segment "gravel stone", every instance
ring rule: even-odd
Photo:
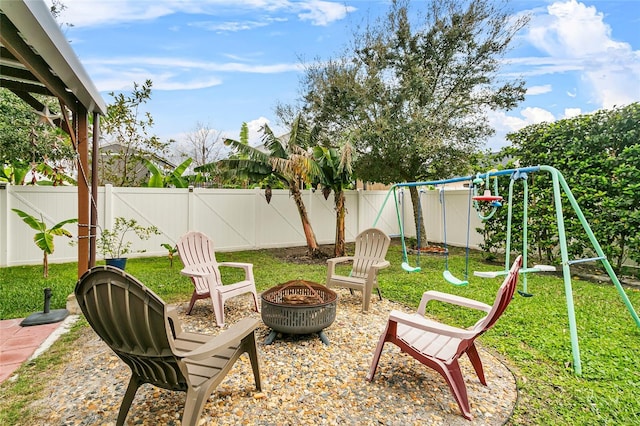
[[[445,381],[440,375],[399,351],[394,344],[385,345],[373,383],[365,380],[376,344],[391,310],[398,309],[409,312],[413,309],[373,296],[370,313],[362,314],[360,294],[338,289],[337,317],[334,323],[324,330],[330,342],[328,346],[323,344],[317,335],[279,335],[270,346],[263,343],[270,331],[264,324],[256,330],[261,366],[263,388],[260,392],[255,389],[248,357],[243,356],[208,400],[201,417],[201,425],[400,425],[502,425],[510,418],[517,399],[517,387],[512,373],[495,355],[479,346],[488,386],[480,384],[467,358],[460,360],[474,418],[471,422],[464,419]],[[122,398],[130,376],[129,368],[87,327],[81,333],[67,361],[56,376],[47,381],[44,398],[31,403],[31,409],[36,413],[36,425],[114,425]],[[127,418],[127,424],[144,425],[180,425],[185,394],[144,385],[138,390]],[[217,335],[222,330],[216,326],[210,304],[200,300],[189,317],[184,315],[187,303],[176,305],[185,329]],[[226,301],[225,315],[228,326],[247,316],[260,318],[260,314],[252,311],[252,298],[247,295]]]

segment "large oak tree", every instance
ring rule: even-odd
[[[335,134],[334,138],[343,139],[348,135],[358,154],[354,169],[359,179],[387,183],[440,179],[466,172],[471,158],[494,131],[487,120],[490,110],[511,109],[524,99],[525,89],[523,80],[504,78],[499,72],[514,37],[528,22],[527,16],[513,17],[506,12],[505,4],[492,0],[436,0],[418,3],[424,10],[413,11],[409,0],[393,0],[386,17],[357,31],[350,46],[337,58],[308,65],[302,83],[304,111],[312,121]],[[410,190],[417,220],[418,191],[414,187]],[[424,224],[419,224],[423,236]]]

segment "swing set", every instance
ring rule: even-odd
[[[527,215],[528,193],[527,178],[530,173],[545,172],[551,174],[559,244],[561,256],[561,264],[571,340],[574,373],[581,376],[582,370],[573,297],[570,266],[579,263],[597,261],[601,262],[637,327],[640,328],[640,320],[605,254],[602,249],[562,174],[554,167],[540,166],[501,170],[492,170],[483,174],[432,181],[403,183],[393,185],[389,190],[374,222],[374,228],[380,218],[391,195],[393,194],[402,248],[402,269],[411,273],[420,271],[419,261],[420,251],[418,249],[417,266],[410,266],[405,239],[404,220],[403,203],[398,203],[397,191],[406,188],[431,186],[441,188],[439,196],[443,219],[443,241],[445,260],[443,275],[444,280],[456,286],[468,286],[469,246],[471,207],[472,205],[482,221],[489,220],[502,205],[503,198],[498,194],[498,176],[510,176],[508,203],[505,270],[490,272],[474,272],[474,277],[495,278],[508,273],[511,244],[511,229],[513,190],[516,182],[522,182],[524,204],[523,213],[523,264],[520,272],[523,278],[523,290],[518,292],[523,296],[531,297],[527,287],[527,273],[555,271],[555,266],[543,265],[527,266]],[[469,182],[469,205],[467,217],[467,235],[464,279],[457,278],[449,269],[447,241],[446,211],[444,186],[449,183]],[[581,259],[569,259],[568,248],[561,194],[568,200],[590,241],[596,257]],[[488,203],[491,208],[487,215],[481,213],[480,203]],[[482,196],[477,193],[480,186],[485,186]],[[419,196],[419,214],[423,210]],[[493,177],[494,191],[489,187]]]

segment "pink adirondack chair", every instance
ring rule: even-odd
[[[390,244],[390,238],[382,231],[376,228],[370,228],[363,231],[356,237],[354,255],[328,259],[327,278],[326,283],[327,287],[338,287],[349,288],[351,291],[356,290],[361,290],[363,295],[363,312],[367,312],[369,308],[371,296],[373,289],[377,290],[380,300],[382,300],[377,280],[378,271],[391,265],[385,258],[387,252]],[[336,274],[336,265],[352,260],[352,269],[348,276]]]
[[[394,310],[390,314],[388,322],[375,350],[367,380],[373,380],[384,344],[389,341],[425,365],[434,369],[445,378],[465,418],[472,420],[466,387],[458,362],[459,358],[466,352],[481,383],[487,385],[482,364],[474,342],[476,338],[492,327],[506,309],[512,298],[517,285],[519,270],[522,264],[522,257],[518,256],[500,288],[492,306],[467,298],[434,291],[424,292],[416,314],[409,314]],[[424,317],[427,303],[432,300],[440,301],[487,312],[486,316],[477,321],[475,325],[467,330],[451,326]]]
[[[211,298],[213,309],[218,327],[224,326],[224,304],[227,299],[246,293],[252,293],[256,312],[259,312],[258,300],[253,273],[253,265],[248,263],[230,262],[217,262],[211,239],[201,232],[191,231],[181,237],[177,244],[179,255],[185,267],[181,270],[182,274],[190,277],[195,287],[187,312],[190,314],[196,301],[200,299]],[[222,281],[219,266],[240,268],[244,269],[245,279],[233,284],[224,285]]]

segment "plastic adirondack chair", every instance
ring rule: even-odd
[[[326,283],[327,287],[340,287],[349,288],[353,293],[353,290],[361,290],[363,294],[363,312],[367,312],[369,308],[371,296],[373,289],[377,290],[380,301],[382,298],[378,286],[377,277],[379,270],[390,266],[389,262],[384,259],[390,244],[390,238],[383,232],[376,228],[370,228],[361,232],[355,239],[355,251],[353,256],[347,256],[329,259],[328,261],[327,279]],[[347,261],[353,261],[351,273],[347,276],[336,274],[336,266]]]
[[[374,353],[367,380],[373,380],[384,344],[389,341],[425,365],[434,369],[445,378],[465,418],[472,419],[465,382],[462,376],[458,360],[463,354],[467,354],[481,383],[487,385],[482,364],[474,342],[476,338],[492,327],[505,310],[512,299],[518,281],[519,269],[522,264],[522,257],[518,256],[498,292],[493,306],[462,297],[434,291],[428,291],[423,294],[417,313],[409,314],[394,310],[390,314],[385,330],[381,336]],[[427,303],[432,300],[440,301],[487,312],[486,316],[477,321],[475,325],[467,330],[451,326],[424,317]]]
[[[258,299],[253,274],[253,265],[248,263],[230,262],[217,262],[211,238],[200,232],[191,231],[181,237],[177,244],[179,255],[185,267],[180,273],[190,277],[195,287],[187,312],[190,314],[196,301],[200,299],[211,298],[213,309],[216,319],[217,325],[221,327],[224,325],[224,304],[227,299],[246,293],[252,293],[255,309],[259,313]],[[233,284],[223,285],[219,268],[221,266],[240,268],[244,269],[246,279]]]
[[[118,414],[117,426],[124,423],[138,388],[143,384],[148,383],[169,390],[186,392],[186,401],[182,418],[182,425],[196,425],[207,399],[227,374],[238,358],[246,351],[251,362],[256,388],[261,391],[259,362],[254,332],[259,323],[257,319],[245,318],[217,336],[182,331],[181,325],[174,309],[170,309],[158,296],[132,276],[121,270],[110,266],[99,266],[93,268],[82,276],[75,287],[75,294],[79,305],[88,322],[101,339],[132,369],[132,375]]]

